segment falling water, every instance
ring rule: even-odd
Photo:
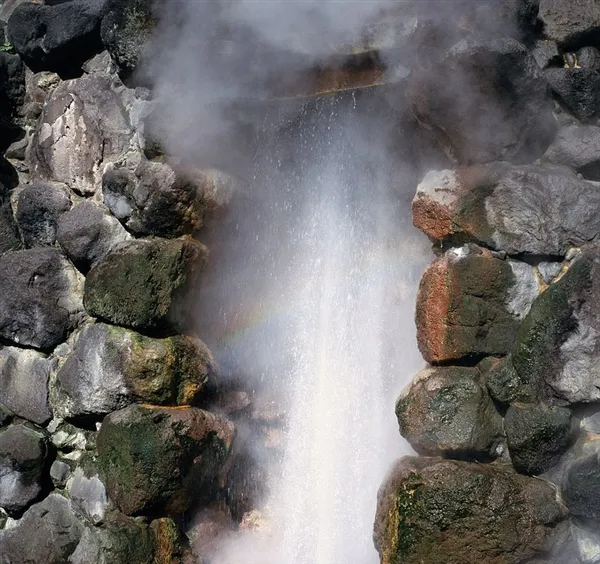
[[[354,94],[316,100],[289,123],[280,123],[278,133],[259,143],[255,176],[249,191],[256,198],[231,211],[228,223],[229,237],[236,241],[218,257],[215,274],[202,303],[212,303],[222,320],[235,318],[244,310],[254,312],[242,332],[236,324],[215,348],[218,356],[227,371],[259,376],[255,384],[258,395],[275,391],[286,418],[283,455],[278,471],[271,476],[265,508],[276,530],[265,553],[232,544],[222,562],[245,564],[370,564],[378,561],[371,536],[377,489],[392,459],[409,450],[398,435],[393,406],[399,389],[413,376],[421,361],[416,350],[413,325],[414,293],[418,276],[428,254],[424,243],[410,227],[409,202],[415,183],[408,164],[392,153],[393,113],[377,96]]]

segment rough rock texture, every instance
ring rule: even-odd
[[[215,384],[216,371],[212,357],[205,345],[198,339],[179,335],[162,339],[146,337],[128,329],[97,323],[85,327],[79,335],[73,351],[57,373],[55,402],[57,412],[66,417],[99,416],[120,409],[133,402],[139,401],[157,405],[190,405],[198,402],[204,392]]]
[[[416,317],[418,346],[426,361],[434,363],[460,359],[469,356],[504,354],[512,347],[520,319],[525,315],[538,292],[538,285],[533,268],[523,263],[495,258],[490,252],[474,246],[466,246],[451,250],[430,264],[422,277],[417,298]]]
[[[110,78],[106,76],[88,75],[81,78],[60,83],[52,92],[46,102],[32,140],[31,155],[34,177],[44,180],[51,179],[61,182],[83,195],[93,194],[101,184],[103,163],[114,160],[128,148],[131,136],[129,120],[119,96],[111,87]]]
[[[414,225],[436,241],[471,240],[479,241],[491,248],[504,251],[510,254],[565,255],[569,249],[597,239],[600,233],[600,191],[597,184],[579,179],[573,171],[565,167],[546,165],[511,166],[500,163],[495,165],[465,168],[454,171],[433,171],[428,173],[419,185],[412,205]]]
[[[573,441],[574,432],[570,409],[558,407],[549,407],[542,405],[523,406],[517,405],[511,405],[507,411],[504,423],[508,446],[512,462],[517,471],[527,474],[540,474],[555,466]]]
[[[539,40],[535,45],[532,51],[532,54],[538,65],[542,70],[554,65],[559,65],[563,62],[559,52],[557,44],[553,41],[545,40]]]
[[[600,521],[600,455],[596,447],[595,452],[589,453],[576,459],[570,466],[564,477],[562,487],[563,497],[570,513],[585,520]]]
[[[67,499],[56,493],[51,493],[46,499],[30,508],[13,528],[0,531],[0,554],[11,564],[30,564],[34,563],[55,564],[64,564],[76,548],[82,534],[83,526],[74,513]]]
[[[543,24],[544,35],[566,47],[575,47],[592,42],[600,36],[600,8],[595,0],[576,0],[566,3],[561,0],[540,0],[538,17]]]
[[[437,455],[463,459],[469,458],[484,459],[495,457],[497,445],[503,433],[501,419],[486,391],[480,384],[481,377],[478,368],[458,367],[436,367],[423,369],[403,392],[396,404],[396,415],[398,419],[401,434],[419,454],[433,456]]]
[[[8,253],[0,256],[0,272],[5,273],[0,279],[0,338],[25,346],[31,346],[42,350],[51,349],[64,340],[69,332],[81,318],[83,308],[81,301],[81,281],[78,273],[56,248],[38,248]]]
[[[25,2],[19,5],[12,13],[8,21],[8,38],[15,50],[34,72],[45,70],[58,71],[70,74],[77,71],[83,62],[100,50],[101,44],[99,34],[101,20],[106,10],[106,0],[75,0],[53,5],[43,5],[39,3]]]
[[[550,558],[550,552],[562,539],[563,529],[561,525],[567,514],[552,485],[543,481],[519,475],[500,465],[485,465],[432,458],[404,457],[396,463],[379,491],[375,526],[374,539],[382,564],[419,564],[423,562],[455,564],[497,563],[518,564],[529,562],[567,562]]]
[[[545,71],[544,75],[559,100],[570,112],[573,116],[582,121],[588,121],[597,116],[600,102],[600,74],[593,69],[579,68],[553,68]]]
[[[595,181],[600,180],[600,127],[594,126],[578,126],[572,125],[564,128],[559,131],[555,140],[543,156],[543,160],[556,164],[569,166],[582,174],[584,178]]]
[[[52,416],[49,404],[49,375],[53,363],[42,354],[35,351],[6,346],[0,349],[0,402],[18,416],[38,424],[46,424]]]
[[[102,179],[102,185],[105,203],[116,217],[120,219],[129,230],[138,236],[149,235],[168,237],[175,237],[192,233],[201,226],[205,204],[200,198],[198,188],[189,180],[178,174],[167,164],[158,162],[142,161],[136,168],[134,173],[125,168],[108,167]]]
[[[169,514],[183,513],[194,501],[199,493],[213,481],[228,456],[234,436],[233,424],[218,416],[193,407],[171,408],[133,405],[106,416],[98,436],[99,466],[111,500],[125,513],[129,515],[160,509]]]
[[[10,513],[19,513],[30,505],[38,496],[42,490],[43,473],[45,469],[48,452],[47,437],[41,432],[22,424],[14,424],[0,431],[0,506]]]
[[[551,106],[546,83],[534,59],[523,45],[512,39],[499,39],[480,41],[464,39],[452,47],[438,64],[430,68],[426,65],[415,70],[408,86],[408,96],[412,109],[419,121],[432,131],[437,141],[451,158],[459,163],[489,162],[499,160],[522,160],[543,152],[551,140],[552,128]],[[457,96],[457,92],[464,88],[468,90],[469,96]]]
[[[106,492],[104,485],[97,474],[88,476],[82,468],[77,468],[67,481],[66,486],[70,496],[71,502],[76,511],[81,513],[94,524],[101,523],[104,519],[109,505]]]
[[[191,315],[190,304],[199,271],[206,262],[207,252],[204,246],[192,240],[186,239],[168,240],[154,239],[126,242],[117,246],[96,263],[87,276],[85,286],[84,304],[90,315],[121,325],[143,330],[185,327]]]
[[[155,26],[155,20],[152,10],[152,3],[148,0],[113,0],[109,3],[107,16],[102,20],[101,33],[102,41],[114,60],[122,71],[129,73],[133,72],[138,65],[146,43],[150,38]]]
[[[16,214],[16,219],[26,247],[53,245],[56,239],[57,223],[59,217],[71,207],[71,201],[65,186],[53,183],[33,184],[26,187],[19,193],[18,204]]]
[[[59,220],[56,235],[57,240],[69,258],[80,271],[85,273],[96,262],[117,244],[128,239],[129,236],[119,221],[105,210],[91,201],[87,200],[77,204],[69,211],[61,216]]]

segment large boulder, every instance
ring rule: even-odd
[[[215,368],[213,359],[206,346],[197,338],[178,335],[161,339],[147,337],[128,329],[97,323],[85,327],[79,335],[73,351],[57,373],[54,401],[57,413],[65,417],[100,416],[124,407],[136,401],[157,405],[188,405],[197,403],[207,389],[215,384]]]
[[[7,30],[8,39],[15,50],[34,72],[49,70],[69,74],[76,73],[83,62],[101,50],[100,31],[100,23],[106,11],[106,0],[73,0],[71,1],[46,5],[39,3],[25,2],[16,7],[9,18]]]
[[[383,564],[472,564],[485,563],[522,564],[526,562],[565,564],[569,561],[557,555],[554,561],[551,556],[553,549],[564,540],[566,509],[559,500],[556,490],[550,483],[520,475],[501,465],[485,465],[432,458],[405,457],[396,462],[379,491],[374,534],[375,544]]]
[[[560,130],[552,144],[543,156],[543,160],[555,164],[568,166],[578,171],[585,179],[600,181],[600,127],[589,125],[576,126],[570,125]]]
[[[434,137],[451,159],[463,164],[501,160],[528,160],[542,153],[551,141],[552,129],[552,106],[547,85],[534,59],[525,47],[513,39],[495,39],[488,41],[480,41],[463,39],[448,50],[440,62],[432,66],[422,65],[412,73],[407,92],[409,102],[419,122],[432,131]]]
[[[485,388],[480,384],[481,376],[478,368],[460,367],[431,367],[421,371],[407,388],[403,391],[396,404],[396,412],[401,434],[419,454],[433,456],[445,456],[463,459],[488,459],[496,456],[498,444],[503,434],[502,419],[496,410]]]
[[[153,239],[132,241],[119,244],[95,264],[88,274],[85,284],[84,304],[90,315],[107,320],[112,323],[140,330],[182,329],[190,322],[190,304],[199,272],[207,260],[207,252],[204,246],[190,239],[179,239],[173,240]]]
[[[600,8],[596,0],[576,0],[566,3],[561,0],[540,0],[538,16],[543,25],[543,32],[545,36],[559,43],[564,47],[572,48],[596,42],[600,35]]]
[[[85,200],[77,204],[69,211],[61,215],[57,223],[56,239],[69,258],[80,271],[84,273],[103,256],[117,244],[128,239],[129,235],[117,219],[100,206],[89,200]]]
[[[133,405],[112,413],[105,418],[97,438],[98,463],[111,500],[126,514],[131,515],[160,509],[168,514],[183,513],[216,478],[229,453],[234,436],[234,428],[232,423],[216,415],[194,407],[174,408]]]
[[[21,424],[14,424],[0,431],[0,506],[10,513],[19,513],[28,507],[41,493],[48,454],[48,444],[46,436],[42,432]]]
[[[37,351],[5,346],[0,349],[0,401],[17,416],[41,425],[47,423],[52,417],[48,399],[49,377],[53,362]]]
[[[589,121],[597,116],[600,102],[600,75],[596,70],[585,68],[552,68],[545,71],[544,75],[556,96],[569,113],[581,121]]]
[[[55,564],[65,564],[79,543],[83,529],[82,523],[78,520],[66,498],[56,493],[52,493],[40,503],[33,505],[13,527],[0,532],[0,552],[5,560],[11,564],[30,564],[34,563]]]
[[[175,237],[192,233],[201,226],[205,204],[201,198],[201,192],[192,181],[177,173],[165,163],[142,160],[133,172],[124,167],[120,168],[108,166],[102,180],[104,201],[114,215],[132,232],[138,236],[151,235],[166,237]]]
[[[109,5],[109,10],[102,22],[101,35],[104,45],[121,71],[128,74],[132,73],[139,64],[145,46],[152,36],[156,23],[152,8],[153,4],[150,0],[110,0]]]
[[[582,180],[571,170],[565,167],[549,165],[510,166],[504,162],[492,165],[451,170],[429,172],[418,186],[412,205],[413,223],[436,242],[453,242],[467,239],[481,242],[487,247],[513,254],[564,256],[569,249],[597,239],[600,235],[600,184]]]
[[[549,407],[542,404],[534,405],[524,405],[514,404],[508,408],[504,421],[504,427],[512,463],[517,471],[527,474],[540,474],[548,470],[557,464],[561,457],[573,442],[574,434],[574,426],[570,410],[562,407]]]
[[[32,177],[42,180],[52,180],[64,183],[82,195],[92,195],[101,185],[103,164],[119,157],[129,146],[131,135],[130,123],[118,94],[113,88],[109,77],[93,74],[60,83],[50,94],[46,102],[31,143]]]
[[[57,224],[59,217],[72,207],[68,191],[63,185],[52,183],[32,184],[25,187],[19,194],[16,218],[26,247],[44,246],[53,245],[56,239]]]
[[[0,280],[0,338],[25,346],[30,346],[44,350],[52,349],[64,340],[71,329],[75,327],[83,315],[82,297],[82,280],[79,274],[56,248],[37,248],[23,251],[10,252],[0,256],[0,271],[4,273]]]
[[[473,246],[466,246],[451,250],[431,263],[424,272],[418,291],[416,311],[417,337],[419,348],[426,361],[434,363],[454,361],[468,357],[476,358],[482,356],[507,354],[512,347],[520,320],[525,316],[539,291],[537,279],[534,268],[524,263],[494,257],[489,251]]]

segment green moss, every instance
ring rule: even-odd
[[[397,528],[396,559],[397,564],[401,564],[404,557],[410,555],[413,548],[418,540],[418,530],[416,526],[416,518],[420,513],[422,478],[419,473],[411,473],[403,483],[396,495]]]

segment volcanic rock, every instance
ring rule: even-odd
[[[592,43],[600,34],[600,8],[595,0],[577,0],[567,3],[561,0],[540,0],[538,17],[543,24],[543,32],[546,37],[555,41],[565,47],[576,47]]]
[[[565,560],[552,560],[550,556],[553,548],[564,540],[567,511],[558,499],[557,492],[550,483],[516,474],[503,465],[485,465],[432,458],[405,457],[397,461],[379,491],[374,536],[375,544],[383,564],[403,563],[408,564],[474,564],[484,562],[502,562],[508,564],[520,564],[526,562],[565,562]]]
[[[546,40],[540,40],[536,42],[532,52],[534,58],[539,67],[543,70],[551,66],[562,65],[562,58],[559,52],[557,44],[555,42]]]
[[[173,408],[133,405],[112,413],[105,418],[99,433],[97,443],[101,477],[107,488],[111,500],[126,514],[131,515],[161,508],[167,514],[178,514],[186,510],[210,484],[215,478],[228,456],[234,436],[233,424],[218,416],[193,407]]]
[[[562,487],[563,498],[571,514],[584,520],[600,521],[600,453],[597,448],[590,452],[577,458],[572,462],[564,476]]]
[[[595,70],[587,68],[553,68],[545,70],[544,75],[559,100],[573,116],[582,121],[588,121],[597,116],[600,99],[600,74]]]
[[[585,179],[600,181],[600,127],[589,125],[576,126],[572,125],[564,128],[559,131],[555,140],[543,156],[543,160],[551,163],[568,166],[580,172]]]
[[[0,280],[0,337],[11,342],[44,350],[53,348],[65,339],[68,333],[79,321],[84,312],[81,302],[81,290],[82,282],[78,273],[56,248],[38,248],[7,253],[0,257],[0,271],[4,273]]]
[[[87,311],[92,315],[116,324],[143,330],[184,328],[189,322],[191,313],[190,306],[198,273],[206,261],[207,252],[204,246],[192,240],[186,239],[169,240],[154,239],[132,241],[119,244],[109,252],[92,267],[86,279],[84,301]]]
[[[24,188],[19,194],[16,218],[26,247],[53,245],[56,239],[57,223],[59,217],[71,207],[71,201],[65,186],[54,183],[46,183],[44,184],[31,184]]]
[[[23,424],[14,424],[0,431],[0,506],[10,513],[17,513],[28,507],[38,496],[42,489],[42,483],[48,452],[47,440],[44,434]]]
[[[458,367],[432,367],[422,370],[402,393],[396,404],[396,415],[398,419],[401,434],[419,454],[430,456],[436,455],[464,459],[472,458],[483,459],[494,457],[496,447],[503,433],[501,419],[486,391],[480,384],[481,377],[478,368]]]
[[[57,412],[66,417],[96,416],[106,414],[137,401],[158,405],[188,405],[196,403],[206,390],[214,385],[216,371],[211,354],[199,339],[180,335],[161,339],[147,337],[128,329],[97,323],[85,327],[80,334],[72,352],[58,372],[56,379],[55,403]]]

